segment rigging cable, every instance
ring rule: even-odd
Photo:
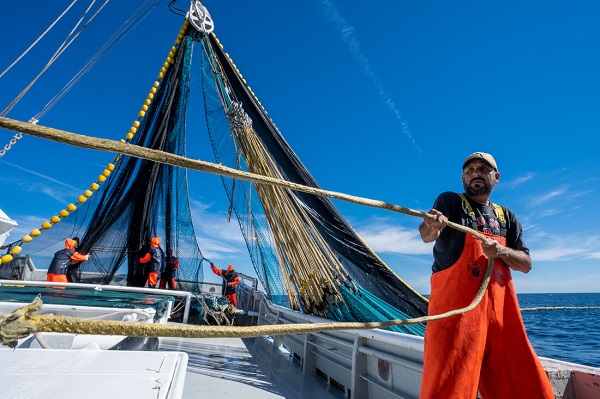
[[[39,120],[48,113],[50,109],[68,93],[72,87],[76,84],[101,60],[122,40],[146,17],[154,10],[162,0],[147,0],[146,3],[138,8],[134,13],[105,43],[59,92],[33,117],[37,120]]]
[[[0,112],[0,116],[4,116],[14,108],[14,107],[22,98],[42,75],[58,58],[63,53],[98,14],[110,0],[106,0],[99,10],[94,13],[88,21],[80,28],[78,32],[74,34],[75,31],[84,19],[95,2],[95,0],[92,1],[80,19],[76,24],[63,43],[59,47],[55,53],[40,72],[2,112]]]
[[[132,15],[107,41],[57,94],[36,114],[28,122],[35,124],[44,116],[49,112],[51,108],[59,102],[71,89],[76,84],[102,59],[134,28],[154,10],[162,0],[146,0]],[[29,85],[0,115],[3,116],[13,108],[37,80],[72,42],[76,37],[75,35],[67,45],[63,43],[50,61],[42,71]],[[0,158],[23,136],[19,131],[0,152]],[[77,35],[82,31],[109,1],[107,0],[102,6],[80,30]],[[80,20],[76,26],[80,24]]]
[[[31,45],[12,63],[0,74],[0,79],[16,64],[36,45],[54,26],[68,11],[78,0],[74,0],[62,13]]]

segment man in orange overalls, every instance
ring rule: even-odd
[[[476,308],[468,313],[426,323],[424,363],[420,399],[476,399],[478,390],[483,399],[555,399],[548,376],[527,337],[520,311],[510,269],[526,273],[531,270],[532,264],[528,249],[523,242],[521,225],[514,214],[507,208],[491,203],[489,197],[500,177],[495,160],[490,154],[479,152],[466,157],[462,177],[465,194],[447,192],[440,194],[429,212],[435,218],[425,220],[418,228],[423,242],[435,242],[433,251],[434,259],[429,308],[429,316],[468,306],[475,297],[484,277],[489,256],[495,259],[491,279],[483,298]],[[483,233],[489,240],[484,243],[472,235],[447,227],[448,221],[470,227]]]

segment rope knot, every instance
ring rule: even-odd
[[[30,319],[31,313],[41,310],[42,304],[43,302],[38,295],[30,304],[16,309],[11,314],[0,314],[0,343],[14,349],[16,347],[18,339],[24,338],[35,332],[36,329],[34,324]]]

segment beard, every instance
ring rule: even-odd
[[[490,194],[492,191],[494,186],[491,184],[486,183],[480,180],[479,180],[484,185],[475,187],[470,184],[464,183],[464,187],[465,191],[469,196],[474,197],[486,195]]]

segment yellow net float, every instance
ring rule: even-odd
[[[90,190],[85,190],[83,194],[85,197],[89,197],[94,193]]]
[[[8,263],[12,261],[13,259],[13,258],[10,254],[6,254],[0,258],[0,262],[3,263]]]
[[[77,202],[82,203],[83,203],[88,199],[84,196],[82,195],[77,198]]]
[[[14,254],[15,254],[15,255],[20,253],[22,249],[20,246],[14,246],[13,248],[12,246],[11,253]]]
[[[42,223],[41,227],[44,229],[49,229],[53,226],[52,225],[51,223],[47,221],[47,222]]]
[[[61,217],[65,217],[69,215],[69,212],[65,209],[64,209],[60,211],[59,214]]]
[[[55,216],[51,217],[50,221],[54,224],[59,223],[61,220],[62,219],[58,216]]]
[[[68,204],[66,209],[71,212],[75,211],[77,209],[76,205],[72,204]]]
[[[22,237],[22,241],[25,243],[27,243],[31,241],[32,241],[33,238],[29,235],[26,235]]]
[[[115,169],[115,165],[110,163],[109,163],[106,168],[107,170],[112,171]]]
[[[90,187],[91,190],[96,191],[99,187],[100,186],[96,183],[92,183]]]
[[[32,237],[36,237],[40,235],[41,235],[41,231],[39,229],[35,229],[31,231],[30,234]]]

